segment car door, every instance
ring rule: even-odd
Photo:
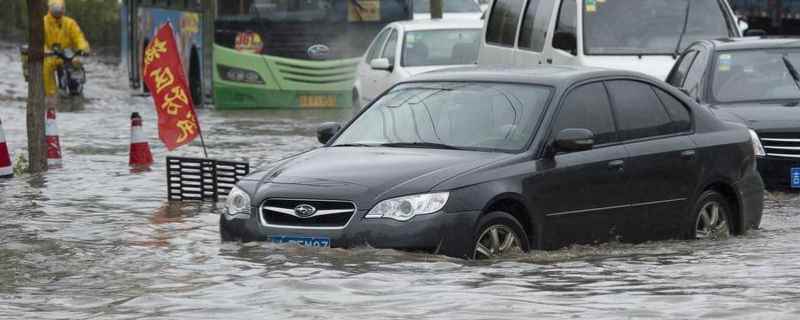
[[[561,0],[560,4],[556,17],[553,33],[549,38],[543,54],[544,58],[546,64],[567,65],[576,64],[578,52],[580,48],[579,40],[579,31],[577,27],[578,17],[578,7],[576,1],[570,0]]]
[[[481,47],[478,61],[480,65],[499,65],[508,64],[514,60],[515,42],[518,32],[519,23],[525,0],[495,0],[490,10],[484,30],[484,40]]]
[[[375,96],[379,95],[395,83],[403,78],[402,70],[399,67],[399,63],[398,52],[400,48],[400,43],[399,30],[394,28],[389,36],[380,56],[382,58],[386,58],[393,67],[389,70],[374,70],[375,80],[374,82],[376,91]]]
[[[516,65],[536,65],[543,64],[542,54],[547,36],[555,0],[529,0],[523,16],[517,43],[518,50],[515,50],[515,59]]]
[[[549,130],[551,144],[556,134],[563,129],[572,128],[582,128],[594,131],[596,145],[590,150],[568,153],[558,153],[551,157],[546,156],[537,163],[537,175],[526,181],[526,191],[536,208],[545,214],[546,223],[544,239],[553,239],[551,243],[546,243],[546,247],[556,247],[572,243],[589,243],[608,240],[616,234],[615,217],[623,214],[628,204],[628,192],[626,167],[627,155],[626,149],[617,142],[617,134],[608,97],[602,81],[582,85],[570,91],[563,100]]]
[[[389,34],[394,30],[392,27],[387,27],[374,40],[365,57],[359,65],[358,70],[361,91],[359,93],[362,100],[360,105],[364,105],[375,98],[379,92],[376,83],[379,74],[380,74],[386,71],[372,69],[370,64],[372,60],[378,58],[382,52]]]
[[[626,219],[623,232],[626,239],[634,241],[657,238],[666,238],[678,235],[680,223],[689,209],[691,202],[691,196],[699,182],[700,167],[696,157],[695,145],[689,136],[692,130],[690,114],[685,105],[672,95],[651,83],[632,80],[615,80],[606,82],[616,118],[620,137],[623,141],[629,157],[626,163],[626,170],[630,178],[631,213]]]

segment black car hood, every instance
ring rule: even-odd
[[[712,106],[712,111],[724,120],[741,122],[758,131],[800,131],[800,106],[785,106],[781,104],[741,103],[739,104],[728,104]]]
[[[384,198],[392,196],[427,192],[443,181],[464,172],[510,156],[510,154],[485,152],[414,148],[361,147],[326,147],[316,149],[285,160],[266,170],[254,173],[244,179],[251,180],[259,180],[261,185],[273,185],[278,184],[295,185],[291,193],[301,189],[305,192],[322,192],[329,196],[342,197],[348,194],[357,194],[361,199],[376,197]],[[288,190],[284,188],[272,188],[272,190]],[[319,194],[310,194],[306,196],[323,196]],[[294,194],[277,196],[298,196]]]

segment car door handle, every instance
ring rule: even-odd
[[[690,160],[694,159],[696,155],[696,151],[694,150],[686,150],[682,152],[681,153],[681,158],[686,160]]]
[[[550,58],[546,59],[546,61],[548,64],[552,64],[553,62],[554,61]]]
[[[612,160],[614,161],[610,161],[608,164],[609,169],[613,170],[622,171],[624,170],[624,160]]]

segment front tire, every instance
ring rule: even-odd
[[[692,226],[689,230],[689,239],[723,239],[728,237],[732,234],[730,220],[732,211],[728,200],[719,193],[713,190],[707,190],[700,195],[692,210]]]
[[[473,237],[472,252],[472,259],[494,259],[516,253],[528,252],[530,248],[530,243],[528,237],[520,223],[511,214],[500,211],[496,211],[485,215],[479,219],[475,233]]]

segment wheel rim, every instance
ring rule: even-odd
[[[700,209],[696,223],[696,239],[707,239],[724,238],[729,236],[730,232],[727,221],[727,214],[723,206],[718,201],[712,201],[707,203]]]
[[[486,229],[480,236],[476,244],[474,255],[474,259],[490,259],[502,256],[512,252],[521,252],[521,249],[519,239],[515,232],[509,227],[502,225],[493,225]]]

